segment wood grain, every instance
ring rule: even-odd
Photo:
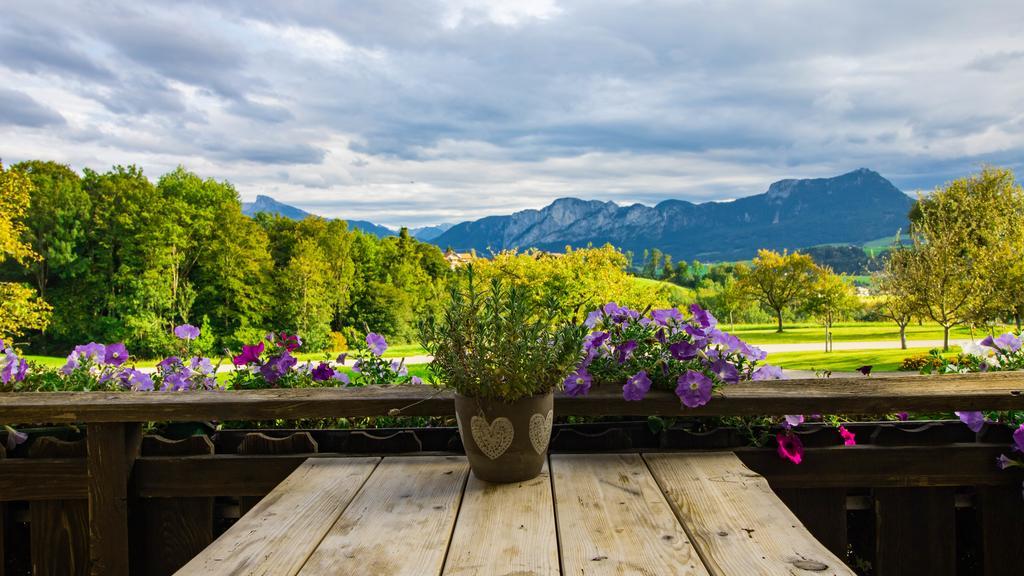
[[[235,576],[290,576],[296,574],[378,465],[380,458],[309,459],[215,542],[176,573],[180,576],[228,574]]]
[[[126,426],[122,424],[99,424],[89,424],[86,438],[87,446],[88,494],[90,573],[96,576],[128,576],[129,570],[127,504],[127,483],[130,470],[126,441]]]
[[[772,415],[800,413],[832,413],[875,414],[898,411],[1007,410],[1024,408],[1024,372],[1000,372],[990,373],[810,379],[747,382],[728,386],[703,407],[687,410],[670,391],[651,391],[643,401],[623,402],[618,387],[598,388],[583,397],[556,396],[555,412],[560,415],[656,415],[673,416]],[[452,392],[425,386],[282,389],[224,391],[194,391],[186,394],[165,392],[45,392],[0,394],[0,411],[9,423],[120,422],[238,420],[380,416],[398,408],[406,416],[453,415],[454,407]]]
[[[824,488],[778,489],[773,487],[774,491],[814,537],[840,559],[846,558],[848,542],[847,535],[847,511],[846,506],[847,490],[843,488]]]
[[[663,575],[708,574],[690,541],[639,454],[550,455],[563,574],[569,575],[638,574]]]
[[[142,498],[138,502],[142,515],[141,527],[146,537],[141,541],[142,550],[137,559],[141,564],[141,572],[149,576],[166,576],[174,573],[213,542],[213,498],[188,496],[171,498]],[[144,455],[159,455],[194,456],[214,454],[214,446],[207,436],[193,436],[178,440],[170,440],[153,434],[144,439],[141,450]],[[181,492],[187,492],[190,482],[186,481]]]
[[[87,501],[83,499],[60,499],[32,501],[29,506],[30,520],[30,546],[33,575],[38,576],[73,576],[89,574],[89,530]],[[84,439],[71,442],[51,437],[41,437],[34,441],[28,451],[29,458],[82,458],[86,457],[86,447]]]
[[[299,573],[303,575],[374,574],[427,576],[440,574],[468,472],[468,465],[464,457],[397,457],[384,459]]]
[[[297,432],[284,437],[272,437],[260,432],[247,433],[236,450],[238,454],[251,455],[313,454],[318,452],[318,445],[309,432]],[[241,514],[244,515],[253,508],[263,495],[255,496],[239,495],[239,505]]]
[[[854,576],[853,572],[808,533],[796,517],[770,489],[766,480],[750,470],[730,451],[681,454],[645,454],[644,458],[682,523],[691,537],[709,571],[716,576],[755,575],[773,576],[782,574],[831,575]]]
[[[471,472],[466,486],[443,572],[447,576],[467,576],[499,574],[531,574],[535,576],[559,575],[559,559],[551,485],[548,468],[546,464],[539,477],[526,482],[509,484],[493,484],[479,480]]]
[[[1024,500],[1021,496],[1020,486],[1012,487],[987,487],[979,489],[976,502],[980,518],[981,530],[982,554],[985,576],[999,576],[1019,571],[1024,564],[1024,546],[1020,546],[1024,539]]]
[[[907,574],[926,574],[930,576],[951,576],[957,573],[956,559],[956,526],[954,496],[955,492],[953,487],[917,489],[889,488],[874,490],[876,530],[875,537],[876,547],[874,569],[877,576],[897,576]]]

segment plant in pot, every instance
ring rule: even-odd
[[[442,315],[426,320],[420,327],[421,343],[433,357],[429,367],[434,380],[456,392],[455,405],[460,434],[473,472],[480,479],[492,482],[520,482],[536,477],[540,472],[546,457],[553,421],[553,393],[580,360],[585,327],[579,323],[560,320],[562,310],[553,300],[542,301],[527,288],[496,278],[484,287],[478,284],[470,266],[465,273],[452,281],[451,298]]]

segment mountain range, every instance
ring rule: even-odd
[[[656,248],[678,260],[724,261],[750,259],[759,248],[792,250],[825,244],[859,245],[888,236],[908,227],[907,214],[915,201],[876,172],[863,168],[831,178],[781,180],[770,185],[767,192],[730,201],[695,203],[679,200],[666,200],[652,207],[640,204],[621,206],[613,202],[562,198],[541,209],[526,210],[503,216],[492,216],[473,221],[410,230],[411,235],[445,248],[483,253],[508,249],[536,248],[561,252],[566,246],[581,247],[609,243],[639,255],[645,249]],[[305,218],[309,213],[260,195],[254,203],[243,203],[243,211],[250,215],[264,210],[292,218]],[[349,221],[349,226],[381,236],[395,234],[394,230],[365,221]]]

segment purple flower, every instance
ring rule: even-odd
[[[592,350],[598,348],[606,342],[610,336],[608,332],[601,331],[597,331],[588,335],[584,340],[584,350]]]
[[[638,345],[636,341],[631,340],[625,342],[618,347],[619,363],[624,363],[631,357],[633,352],[637,347]]]
[[[421,385],[423,384],[423,380],[419,377],[417,376],[413,376],[410,381],[410,384],[415,385]]]
[[[379,334],[370,332],[366,337],[366,343],[371,353],[376,356],[380,356],[387,350],[388,346],[384,337]]]
[[[693,370],[689,370],[678,378],[675,392],[685,406],[692,408],[698,407],[705,404],[710,400],[713,388],[713,383],[707,376],[702,373]]]
[[[957,411],[955,413],[966,426],[971,430],[976,433],[980,431],[985,421],[984,415],[979,411]]]
[[[239,366],[257,363],[264,350],[264,343],[262,341],[255,345],[243,345],[242,353],[236,356],[234,356],[232,360],[234,365]]]
[[[393,360],[390,365],[392,371],[397,373],[397,375],[403,377],[408,375],[408,368],[404,365],[404,361],[400,362],[401,361]]]
[[[706,329],[711,328],[717,325],[717,320],[710,312],[705,310],[695,303],[690,306],[690,311],[693,316],[693,320],[700,326]]]
[[[602,310],[594,310],[589,313],[586,319],[585,324],[588,328],[594,328],[600,323],[604,316]]]
[[[190,324],[183,324],[174,328],[173,331],[174,335],[178,338],[186,341],[195,340],[200,335],[200,329]]]
[[[341,382],[346,386],[350,384],[350,380],[348,375],[343,372],[339,371],[335,371],[333,377],[334,380]]]
[[[214,368],[210,359],[203,357],[192,357],[190,360],[190,366],[192,370],[201,374],[208,375],[214,371]]]
[[[803,423],[805,419],[803,415],[785,415],[784,420],[783,426],[788,429],[798,426]]]
[[[178,372],[171,372],[163,376],[163,384],[161,389],[165,391],[169,390],[176,391],[186,390],[190,387],[185,374]]]
[[[80,356],[77,352],[73,352],[67,357],[65,365],[59,371],[66,376],[71,374],[79,367],[80,363]]]
[[[127,372],[127,384],[132,390],[141,391],[152,391],[154,387],[154,383],[151,377],[147,374],[135,369],[132,369]]]
[[[264,365],[260,367],[260,371],[264,378],[270,383],[274,383],[295,366],[297,359],[289,354],[287,350],[278,355],[270,358]]]
[[[12,451],[16,449],[17,446],[27,441],[28,437],[27,433],[19,432],[9,426],[2,426],[6,431],[6,447],[8,451]]]
[[[671,322],[669,321],[678,322],[682,322],[683,318],[681,312],[676,308],[671,308],[667,309],[655,309],[651,311],[651,318],[657,323],[664,326],[668,326]]]
[[[760,380],[783,379],[783,372],[780,367],[766,364],[759,367],[754,371],[751,377],[752,380]]]
[[[105,345],[94,342],[83,345],[79,345],[74,348],[74,352],[83,358],[88,358],[98,362],[105,357]]]
[[[626,401],[638,401],[642,400],[651,387],[651,381],[646,371],[641,371],[629,378],[623,388],[623,396]]]
[[[741,340],[738,340],[738,352],[748,360],[758,362],[764,360],[767,356],[767,352],[755,346],[750,345]]]
[[[905,412],[900,412],[896,415],[899,421],[907,421],[909,418],[909,413],[904,411]]]
[[[344,365],[348,355],[347,351],[343,353],[339,354],[336,360],[336,363],[343,365]]]
[[[279,334],[280,346],[290,353],[302,346],[302,339],[296,334],[290,335],[283,331]]]
[[[311,374],[314,381],[322,382],[334,378],[335,372],[329,364],[325,362],[320,362],[318,366],[312,370]]]
[[[168,370],[177,366],[183,365],[179,357],[173,356],[169,356],[157,364],[157,368],[161,370]]]
[[[1021,424],[1019,428],[1014,431],[1012,436],[1015,444],[1015,449],[1020,452],[1024,452],[1024,424]]]
[[[353,372],[357,373],[361,373],[362,361],[357,359],[354,363],[352,368]]]
[[[1006,333],[995,339],[994,343],[996,347],[1004,351],[1017,352],[1021,347],[1021,340],[1010,333]]]
[[[128,352],[124,343],[116,343],[105,346],[105,351],[104,362],[109,365],[116,366],[122,365],[128,358]]]
[[[1012,467],[1016,466],[1020,466],[1020,463],[1008,457],[1004,454],[1001,454],[997,459],[997,466],[1002,470]]]
[[[28,365],[27,361],[22,357],[19,361],[18,368],[14,375],[14,381],[19,382],[23,381],[27,375]]]
[[[779,433],[776,438],[777,440],[777,451],[779,456],[796,464],[801,464],[804,450],[802,442],[797,436],[791,433]]]
[[[580,396],[588,393],[592,383],[592,377],[586,370],[581,368],[569,375],[563,382],[566,394],[572,396]]]
[[[732,364],[723,359],[718,359],[711,364],[710,368],[718,376],[720,380],[726,383],[734,384],[739,382],[740,378],[738,369]]]
[[[687,360],[696,357],[700,349],[699,346],[686,341],[679,341],[669,346],[669,351],[673,358],[680,360]]]

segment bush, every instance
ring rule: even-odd
[[[331,332],[330,335],[329,346],[328,350],[331,352],[340,352],[348,350],[348,341],[345,335],[341,332]]]

